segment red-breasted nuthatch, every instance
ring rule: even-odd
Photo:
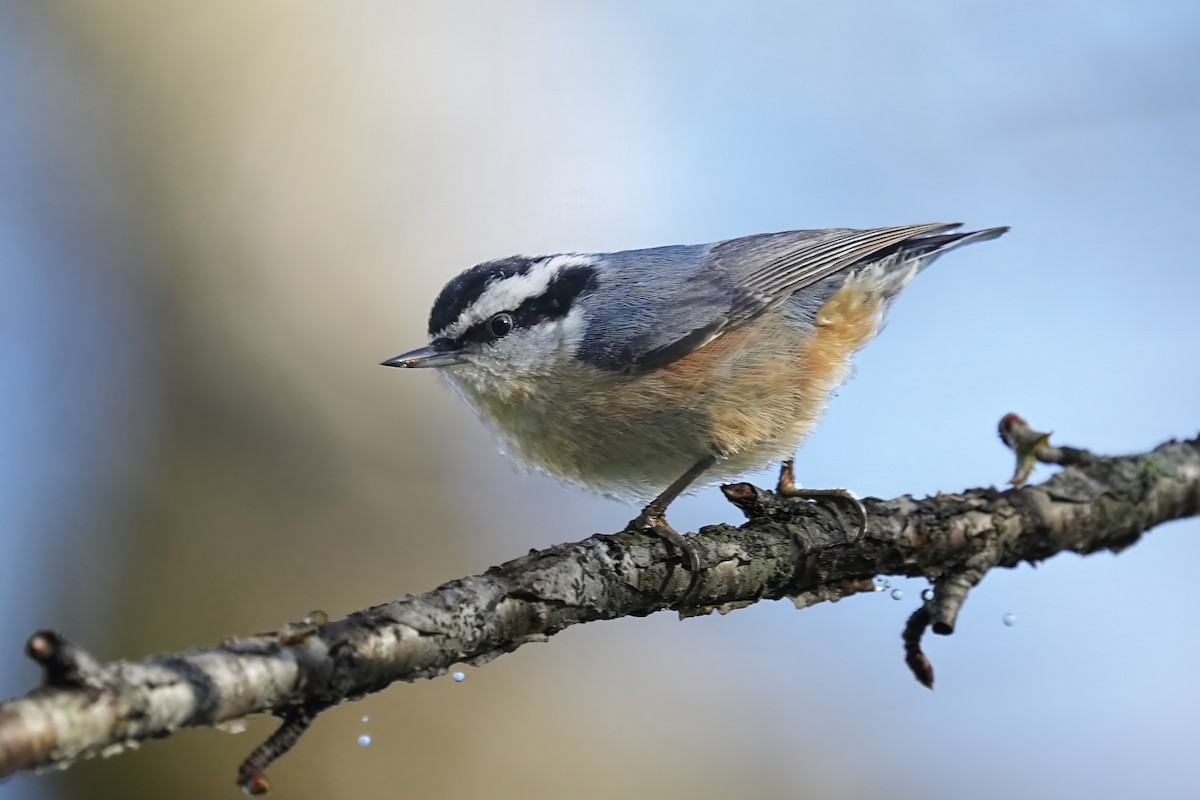
[[[513,257],[479,264],[449,281],[435,302],[429,320],[430,345],[382,362],[395,367],[435,367],[495,433],[510,457],[563,480],[611,496],[649,501],[633,525],[653,530],[685,552],[694,576],[700,567],[696,552],[665,522],[666,507],[693,483],[726,480],[779,459],[783,463],[779,488],[786,494],[811,498],[838,496],[862,507],[846,490],[797,490],[792,482],[792,454],[820,417],[833,390],[848,377],[850,356],[880,331],[885,311],[903,287],[937,256],[961,245],[1000,237],[1007,227],[960,233],[957,224],[939,223],[874,229],[823,229],[756,235],[704,245],[663,247],[614,253]]]

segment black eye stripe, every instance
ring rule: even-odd
[[[512,317],[513,329],[530,328],[542,322],[565,317],[571,310],[576,299],[585,292],[596,287],[595,269],[589,266],[578,265],[562,269],[541,294],[527,299],[516,308],[508,312]],[[473,325],[458,338],[460,342],[470,341],[487,342],[497,339],[491,328],[495,315]]]

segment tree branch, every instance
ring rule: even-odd
[[[1001,424],[1002,437],[1018,455],[1018,476],[1030,458],[1072,465],[1040,485],[1001,491],[989,487],[923,499],[866,500],[867,534],[855,539],[830,508],[779,496],[744,483],[723,487],[726,494],[750,519],[743,527],[707,526],[693,540],[704,565],[693,586],[680,554],[655,535],[635,532],[600,535],[538,551],[419,595],[411,595],[329,622],[321,611],[278,631],[225,641],[216,647],[102,664],[56,634],[40,631],[30,639],[26,652],[44,668],[44,684],[21,698],[0,703],[0,778],[22,770],[68,766],[80,758],[111,754],[150,738],[161,738],[180,728],[228,723],[258,712],[281,716],[283,725],[241,765],[237,782],[251,794],[266,791],[265,767],[289,749],[322,710],[400,682],[437,677],[457,663],[479,665],[530,642],[540,642],[571,625],[674,608],[683,616],[729,611],[766,599],[791,598],[798,608],[872,590],[875,575],[925,577],[933,582],[933,596],[910,619],[903,636],[906,661],[922,683],[932,687],[933,671],[919,644],[925,629],[948,635],[969,592],[990,569],[1043,560],[1062,551],[1121,550],[1164,521],[1200,514],[1200,439],[1165,443],[1149,453],[1104,459],[1076,449],[1049,447],[1048,439],[1011,414]]]

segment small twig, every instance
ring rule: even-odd
[[[32,635],[26,643],[26,654],[43,668],[43,685],[65,688],[76,688],[98,691],[104,688],[104,674],[100,663],[83,649],[67,641],[54,632],[43,630]]]
[[[958,615],[971,589],[978,584],[986,572],[996,564],[1000,556],[998,549],[984,537],[980,542],[979,551],[966,559],[960,567],[950,571],[936,580],[933,600],[929,602],[928,612],[933,632],[939,635],[949,635],[953,633]]]
[[[930,661],[921,649],[921,639],[930,622],[929,604],[927,603],[918,608],[910,617],[903,630],[902,635],[905,653],[905,661],[916,678],[924,687],[933,690],[934,672]]]
[[[1016,455],[1017,465],[1010,482],[1015,487],[1021,487],[1028,478],[1036,462],[1068,466],[1080,466],[1093,463],[1096,457],[1088,451],[1071,447],[1058,447],[1050,445],[1049,438],[1053,432],[1040,432],[1031,428],[1023,418],[1012,412],[1002,418],[998,427],[1000,438]]]
[[[269,789],[269,783],[265,774],[265,768],[293,748],[314,720],[316,716],[302,709],[285,714],[279,727],[244,760],[238,771],[237,784],[247,795],[255,796],[265,794]]]

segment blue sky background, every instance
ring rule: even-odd
[[[1144,449],[1200,428],[1200,278],[1193,237],[1200,220],[1200,6],[1185,2],[944,3],[655,3],[517,4],[504,13],[459,4],[275,9],[280,21],[233,38],[283,42],[274,61],[213,77],[227,119],[248,119],[240,146],[211,156],[232,173],[284,149],[289,181],[306,169],[356,173],[373,218],[322,206],[317,180],[298,193],[329,228],[372,240],[377,261],[336,260],[320,277],[374,296],[361,316],[327,301],[323,317],[276,293],[255,312],[289,335],[295,351],[363,368],[421,341],[426,306],[443,281],[473,262],[518,251],[602,250],[709,241],[768,230],[960,220],[974,227],[1012,225],[1009,236],[950,255],[913,283],[796,460],[800,481],[885,497],[1004,483],[1013,465],[993,432],[1001,415],[1014,410],[1062,442],[1110,454]],[[903,666],[899,634],[924,585],[896,580],[902,600],[885,593],[797,612],[781,603],[682,624],[665,615],[576,629],[515,666],[552,688],[642,685],[636,719],[668,738],[726,738],[748,775],[760,768],[801,795],[944,798],[1188,796],[1197,784],[1200,521],[1167,524],[1121,555],[1060,556],[1038,567],[992,572],[971,595],[954,636],[926,642],[939,677],[935,693],[919,688]],[[136,269],[163,237],[137,218],[139,153],[204,147],[207,106],[196,109],[196,140],[164,141],[122,119],[119,84],[81,44],[76,20],[5,3],[0,13],[0,499],[0,690],[20,694],[37,678],[19,654],[28,633],[66,617],[85,642],[103,639],[130,565],[120,547],[152,487],[171,420],[160,349],[171,263]],[[279,403],[306,404],[313,428],[341,430],[329,396],[366,408],[410,406],[437,450],[470,472],[460,549],[424,578],[373,586],[367,603],[426,588],[533,548],[622,526],[635,510],[508,469],[478,424],[426,375],[386,374],[343,385],[309,367]],[[349,143],[315,168],[286,148],[299,114],[343,120]],[[682,530],[739,517],[712,488],[677,503],[672,521]],[[300,250],[311,224],[280,202],[278,231],[248,220],[267,242],[246,262],[271,261],[273,235]],[[672,726],[670,710],[699,696],[727,710],[708,732]],[[340,67],[327,84],[288,79],[312,53],[287,41],[304,37]],[[254,172],[221,202],[263,205],[276,181]],[[64,785],[26,778],[0,786],[1,797],[52,797]],[[321,285],[298,259],[277,280],[303,293]],[[149,74],[136,91],[162,97],[189,88]],[[359,325],[361,338],[344,347],[339,329]],[[490,667],[470,674],[484,693]]]

